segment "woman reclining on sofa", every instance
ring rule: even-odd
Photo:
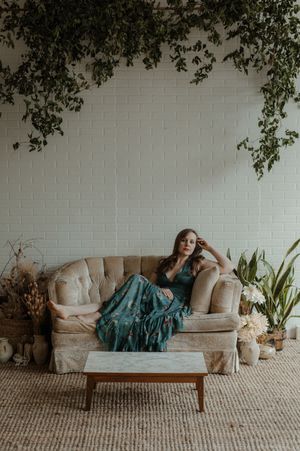
[[[183,317],[191,315],[191,310],[189,302],[193,284],[198,272],[216,265],[221,273],[229,273],[234,269],[231,261],[212,247],[192,229],[184,229],[176,236],[172,254],[168,257],[160,261],[156,272],[151,275],[150,280],[139,274],[133,275],[104,303],[100,309],[98,304],[89,304],[78,306],[61,306],[49,300],[48,307],[58,316],[66,320],[69,316],[76,316],[86,323],[97,322],[96,328],[99,339],[108,344],[111,351],[165,351],[167,341],[175,332],[182,329]],[[202,249],[208,251],[215,257],[216,261],[208,260],[201,255]]]

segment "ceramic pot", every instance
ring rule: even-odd
[[[276,351],[280,351],[283,349],[284,345],[284,341],[287,337],[287,333],[286,329],[280,330],[275,329],[271,332],[267,333],[261,335],[258,339],[258,340],[260,344],[264,344],[272,346],[274,346]]]
[[[9,343],[8,338],[6,338],[2,337],[1,339],[0,337],[0,363],[5,363],[12,357],[13,353],[13,346]]]
[[[247,342],[240,342],[240,347],[241,359],[246,363],[251,366],[255,366],[258,362],[260,351],[259,346],[255,339],[251,340],[253,341]]]
[[[24,346],[24,356],[28,361],[29,363],[32,359],[32,346],[34,346],[30,343],[25,343]]]
[[[283,330],[274,330],[274,337],[275,347],[276,351],[280,351],[283,349],[284,345],[284,341],[287,337],[287,333],[285,329]]]
[[[274,346],[259,344],[260,352],[259,359],[269,359],[274,357],[276,353],[276,350]]]
[[[23,353],[24,347],[23,343],[19,342],[18,344],[17,342],[17,354],[21,355],[22,357]]]
[[[34,360],[37,365],[41,365],[45,363],[47,360],[49,347],[44,335],[34,335],[34,342],[32,347],[32,351]]]

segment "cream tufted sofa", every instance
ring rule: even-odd
[[[228,374],[238,371],[238,357],[236,348],[237,338],[237,332],[240,322],[238,311],[242,285],[233,273],[229,275],[221,275],[214,288],[211,298],[223,295],[231,297],[229,311],[224,313],[213,313],[203,314],[195,313],[184,319],[184,330],[175,334],[168,342],[168,351],[203,351],[209,372]],[[148,278],[156,267],[161,256],[138,256],[114,257],[86,258],[65,265],[56,271],[51,278],[48,289],[50,299],[57,303],[65,305],[78,305],[90,303],[99,303],[99,307],[106,300],[133,274],[141,274]],[[52,315],[52,353],[50,365],[50,370],[58,374],[82,371],[89,351],[96,350],[107,350],[106,345],[99,341],[95,329],[95,325],[84,323],[75,317],[69,317],[66,321]]]

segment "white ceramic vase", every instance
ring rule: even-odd
[[[24,356],[28,361],[29,363],[32,359],[32,346],[34,346],[30,343],[25,343],[24,346]]]
[[[251,366],[255,366],[258,363],[260,352],[259,344],[257,343],[255,339],[251,340],[253,341],[247,342],[240,342],[240,347],[241,359],[246,363]]]
[[[1,337],[0,340],[0,363],[6,363],[12,357],[13,353],[13,346],[9,343],[8,338]]]
[[[40,365],[44,364],[47,360],[49,347],[44,335],[34,335],[34,342],[32,347],[32,351],[35,363],[38,365]]]
[[[259,344],[260,351],[260,355],[259,358],[262,359],[269,359],[274,357],[276,353],[275,347],[267,345]]]

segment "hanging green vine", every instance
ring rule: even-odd
[[[79,112],[83,103],[82,92],[90,87],[86,73],[91,72],[93,82],[99,87],[114,75],[114,71],[120,64],[133,65],[136,58],[142,58],[146,69],[155,68],[162,58],[162,45],[169,45],[170,57],[178,71],[187,71],[189,54],[195,69],[191,82],[197,84],[207,78],[216,60],[212,48],[221,45],[223,40],[240,39],[237,48],[225,56],[224,61],[231,60],[236,69],[247,74],[250,67],[259,72],[264,71],[266,81],[260,90],[264,100],[261,116],[258,121],[261,137],[254,144],[247,136],[237,147],[247,149],[251,154],[254,168],[259,178],[263,176],[265,168],[271,169],[275,161],[279,161],[281,149],[293,144],[298,136],[296,131],[288,130],[282,131],[282,120],[287,116],[286,105],[291,98],[300,104],[300,95],[296,88],[300,65],[300,8],[296,0],[259,0],[255,1],[227,0],[210,0],[196,1],[168,0],[166,8],[152,0],[24,0],[5,0],[0,7],[0,44],[14,49],[16,41],[24,42],[26,49],[22,55],[21,64],[14,70],[0,61],[0,103],[14,104],[16,94],[23,97],[25,106],[24,121],[30,120],[34,130],[29,136],[29,151],[41,151],[47,144],[47,137],[56,133],[63,134],[61,113],[66,110]],[[205,31],[207,40],[199,39],[191,43],[190,34],[194,30]],[[16,142],[13,147],[17,149],[22,143]]]

